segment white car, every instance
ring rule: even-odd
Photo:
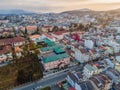
[[[36,90],[39,90],[42,86],[38,86],[34,89]]]

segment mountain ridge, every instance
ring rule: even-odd
[[[34,12],[24,10],[20,9],[10,9],[8,10],[0,10],[0,14],[34,14]]]
[[[81,13],[91,13],[94,12],[92,13],[99,12],[120,12],[120,8],[111,10],[103,11],[98,11],[92,10],[88,8],[81,8],[83,9],[72,10],[61,12],[57,14],[66,13],[71,14],[83,12]],[[41,13],[37,13],[30,11],[19,9],[11,9],[7,10],[0,10],[0,14],[43,14]]]

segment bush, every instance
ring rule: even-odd
[[[51,90],[51,88],[49,86],[41,89],[39,90]]]

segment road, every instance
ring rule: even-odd
[[[54,75],[48,78],[43,79],[36,82],[32,83],[31,84],[20,87],[18,87],[12,90],[32,90],[32,89],[37,87],[40,86],[42,87],[49,86],[53,85],[62,80],[66,78],[67,72],[63,73],[62,73],[58,75]]]
[[[55,85],[56,84],[60,81],[65,79],[67,75],[68,72],[72,70],[72,71],[78,69],[76,68],[81,68],[78,66],[73,66],[75,67],[71,67],[70,70],[69,70],[55,74],[51,75],[53,76],[46,77],[41,80],[34,82],[30,84],[28,84],[24,86],[14,88],[13,90],[32,90],[34,88],[41,86],[42,87]]]

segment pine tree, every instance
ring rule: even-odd
[[[12,28],[14,33],[15,38],[17,36],[16,33],[16,31],[14,25]]]
[[[25,27],[25,31],[24,36],[26,38],[28,34],[27,29],[27,27]]]

